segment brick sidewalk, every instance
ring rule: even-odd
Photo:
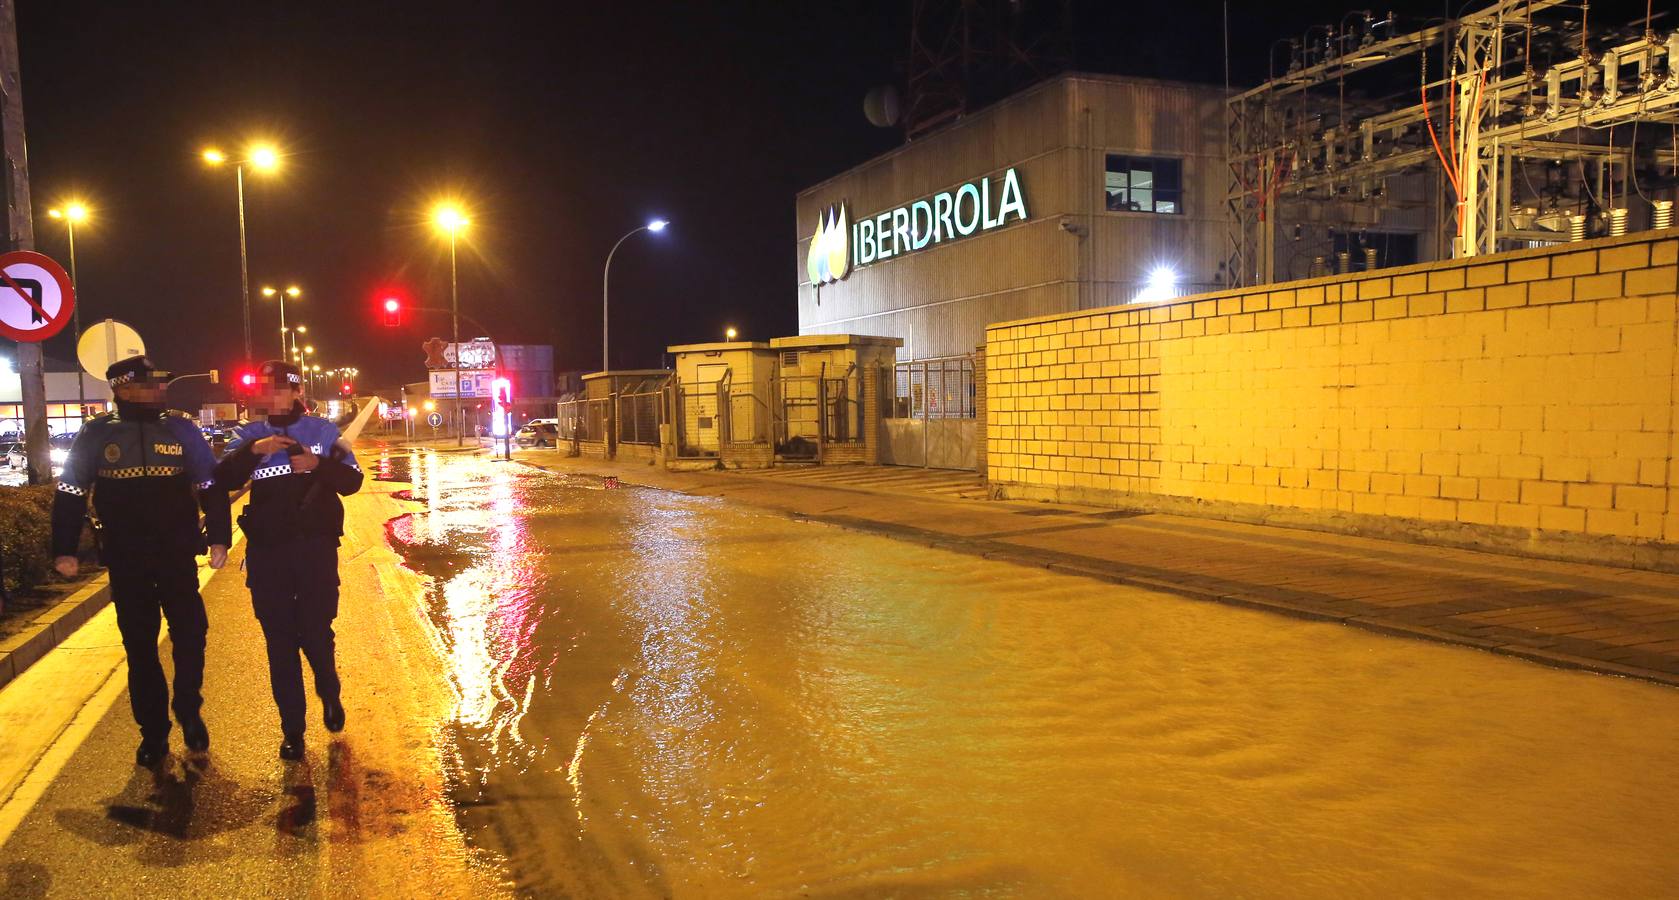
[[[953,550],[1179,595],[1343,623],[1380,632],[1449,642],[1550,664],[1679,685],[1679,576],[1185,517],[1058,505],[960,499],[965,492],[950,473],[867,467],[772,471],[768,473],[670,472],[641,463],[614,463],[538,451],[517,454],[528,463],[559,472],[614,474],[628,482],[724,498],[809,519],[923,542]]]

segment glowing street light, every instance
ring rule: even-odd
[[[667,220],[655,219],[624,234],[614,245],[607,256],[603,274],[603,320],[602,324],[603,340],[602,372],[609,371],[609,292],[608,288],[611,261],[617,250],[623,243],[636,234],[645,231],[656,233],[662,232],[669,224]]]
[[[74,339],[78,347],[81,338],[80,315],[82,305],[80,301],[74,236],[76,224],[86,221],[89,214],[87,206],[82,201],[70,200],[61,207],[50,208],[47,213],[50,218],[64,222],[67,233],[70,276],[73,291],[78,294],[73,313]],[[85,419],[86,401],[84,380],[78,376],[78,418]]]
[[[432,213],[432,222],[438,230],[452,237],[467,227],[470,222],[468,216],[454,203],[444,201],[434,206]]]
[[[271,144],[266,142],[256,142],[249,146],[244,157],[233,161],[220,148],[210,147],[201,151],[201,158],[205,164],[215,168],[231,163],[235,166],[240,238],[241,283],[244,326],[244,359],[247,365],[252,362],[251,316],[245,214],[243,198],[243,176],[247,165],[255,171],[269,173],[279,169],[280,159],[279,151]]]
[[[273,145],[264,143],[252,145],[248,152],[248,159],[251,166],[258,171],[270,172],[276,170],[279,165],[279,153]]]
[[[726,340],[733,342],[736,338],[738,333],[734,327],[731,326],[725,329]]]

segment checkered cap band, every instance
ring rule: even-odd
[[[106,376],[110,386],[115,387],[145,378],[156,376],[167,377],[167,373],[159,373],[148,356],[140,355],[117,361],[107,368]]]
[[[282,379],[294,385],[301,385],[302,381],[301,373],[298,367],[290,363],[279,360],[269,360],[261,365],[259,369],[259,375],[266,379],[278,380]]]

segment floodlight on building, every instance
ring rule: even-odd
[[[1175,269],[1167,265],[1158,265],[1149,272],[1142,290],[1134,298],[1135,302],[1153,302],[1169,299],[1179,295],[1178,284],[1179,276]]]

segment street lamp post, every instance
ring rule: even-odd
[[[661,232],[669,224],[666,220],[656,219],[645,225],[633,229],[621,237],[608,253],[603,273],[603,318],[602,325],[603,341],[602,372],[609,371],[609,278],[611,261],[618,248],[631,237],[643,231],[655,233]]]
[[[307,345],[299,350],[294,350],[294,357],[303,376],[303,386],[305,396],[310,396],[311,379],[310,374],[310,359],[315,353],[315,348],[311,345]]]
[[[290,285],[282,291],[270,286],[263,286],[260,292],[265,297],[278,298],[280,329],[281,353],[280,358],[285,359],[287,350],[287,330],[285,315],[285,303],[287,296],[295,300],[301,296],[301,288],[295,285]]]
[[[469,220],[457,205],[445,202],[439,204],[434,208],[432,216],[434,226],[447,235],[449,243],[451,280],[451,314],[452,340],[455,351],[455,359],[453,367],[454,383],[454,424],[457,431],[457,446],[463,445],[464,437],[461,419],[461,393],[458,290],[457,245],[458,234],[468,226]]]
[[[82,202],[71,201],[62,208],[53,208],[48,210],[48,217],[64,221],[67,229],[69,264],[72,289],[77,295],[77,301],[73,310],[73,321],[74,339],[79,353],[79,344],[81,336],[80,317],[81,307],[74,238],[75,224],[87,218],[87,208]],[[84,421],[86,404],[85,389],[82,373],[78,370],[78,418]]]
[[[248,366],[253,359],[245,209],[243,198],[243,174],[247,165],[256,171],[269,172],[279,168],[279,153],[273,146],[265,143],[259,143],[249,146],[245,158],[235,161],[240,247],[241,282],[244,337],[244,360]],[[228,162],[227,156],[218,149],[208,148],[202,152],[201,156],[206,165],[219,166]]]

